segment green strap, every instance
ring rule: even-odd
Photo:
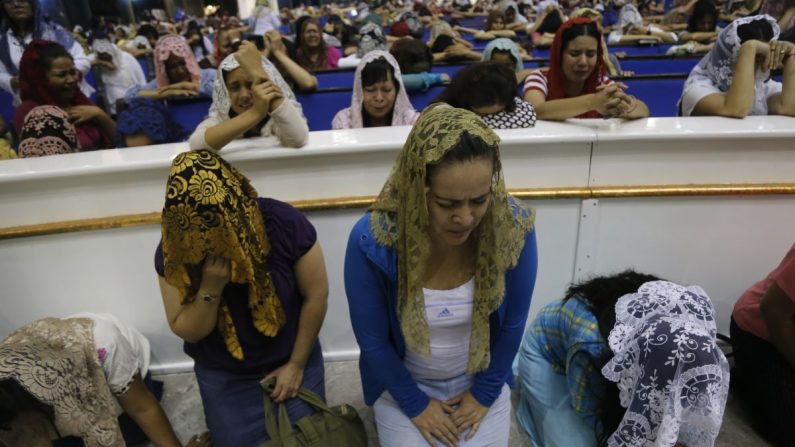
[[[326,402],[322,397],[310,390],[304,387],[300,387],[298,391],[297,397],[312,406],[320,410],[333,414]],[[264,394],[269,398],[270,393],[272,393],[275,386],[275,379],[271,379],[267,381],[261,381],[261,385],[263,389]]]
[[[264,408],[266,432],[272,441],[281,443],[281,434],[279,431],[279,425],[277,424],[276,417],[273,411],[273,403],[270,397],[270,393],[266,388],[264,383],[262,383],[263,391]],[[283,408],[283,405],[279,406]]]

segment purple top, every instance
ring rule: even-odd
[[[244,373],[270,371],[289,361],[297,334],[302,300],[293,268],[296,261],[302,257],[316,242],[316,231],[306,217],[289,204],[269,198],[258,198],[258,205],[262,214],[268,239],[271,245],[267,260],[273,282],[286,316],[286,322],[275,337],[268,337],[260,333],[254,326],[248,306],[248,284],[228,283],[222,294],[229,308],[245,357],[242,362],[230,355],[216,326],[207,337],[196,343],[184,342],[184,352],[204,367]],[[158,245],[155,255],[155,269],[160,276],[164,276],[162,242]]]

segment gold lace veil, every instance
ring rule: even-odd
[[[257,191],[250,185],[249,180],[223,159],[209,150],[180,153],[173,161],[168,179],[166,199],[162,214],[162,242],[165,280],[180,291],[184,302],[196,293],[200,283],[202,266],[207,253],[231,259],[231,282],[249,284],[248,304],[256,330],[268,336],[275,336],[284,323],[285,316],[266,263],[266,257],[270,248],[263,219],[257,203]],[[223,299],[219,308],[218,327],[229,353],[238,360],[243,360],[244,356],[228,306]]]
[[[430,340],[422,286],[424,270],[430,247],[427,233],[428,217],[426,198],[426,165],[438,163],[446,153],[456,146],[465,132],[492,147],[496,153],[491,189],[492,193],[491,203],[477,230],[477,256],[475,274],[475,299],[467,371],[473,373],[486,369],[490,360],[489,339],[489,315],[499,307],[505,295],[505,272],[516,264],[524,244],[526,234],[533,229],[535,213],[532,209],[509,198],[505,186],[499,156],[499,138],[475,113],[443,104],[426,110],[415,124],[393,167],[390,176],[372,207],[371,227],[379,244],[396,249],[398,254],[398,313],[403,336],[408,347],[419,354],[430,355]]]
[[[47,318],[32,322],[16,330],[0,343],[0,380],[14,380],[30,395],[53,409],[55,425],[63,435],[81,436],[86,446],[121,447],[125,445],[115,414],[115,402],[98,359],[93,334],[93,322],[89,319],[81,318],[65,319]]]

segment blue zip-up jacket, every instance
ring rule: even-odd
[[[385,389],[389,391],[409,419],[418,416],[429,404],[430,399],[418,386],[403,363],[406,349],[397,314],[397,250],[378,244],[370,228],[370,215],[368,211],[354,226],[350,235],[345,256],[344,277],[352,325],[360,350],[359,366],[363,387],[365,404],[372,406]],[[506,293],[502,304],[490,317],[490,362],[488,368],[476,374],[470,392],[477,401],[489,408],[498,397],[505,383],[513,384],[512,363],[522,339],[537,272],[537,251],[535,231],[527,234],[518,264],[506,273]]]

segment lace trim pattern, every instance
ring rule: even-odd
[[[636,293],[621,297],[616,304],[616,324],[609,336],[608,342],[614,356],[601,371],[607,379],[618,383],[621,404],[627,411],[619,427],[608,440],[608,446],[670,446],[679,442],[691,447],[712,447],[718,434],[728,393],[729,369],[727,360],[716,344],[716,328],[712,303],[704,291],[698,286],[685,287],[665,281],[655,281],[644,284]]]
[[[0,380],[13,379],[37,400],[53,408],[56,426],[63,435],[79,435],[88,447],[121,447],[125,445],[115,414],[113,398],[96,354],[92,330],[93,324],[90,319],[80,318],[61,320],[53,317],[33,322],[13,332],[0,345]]]

